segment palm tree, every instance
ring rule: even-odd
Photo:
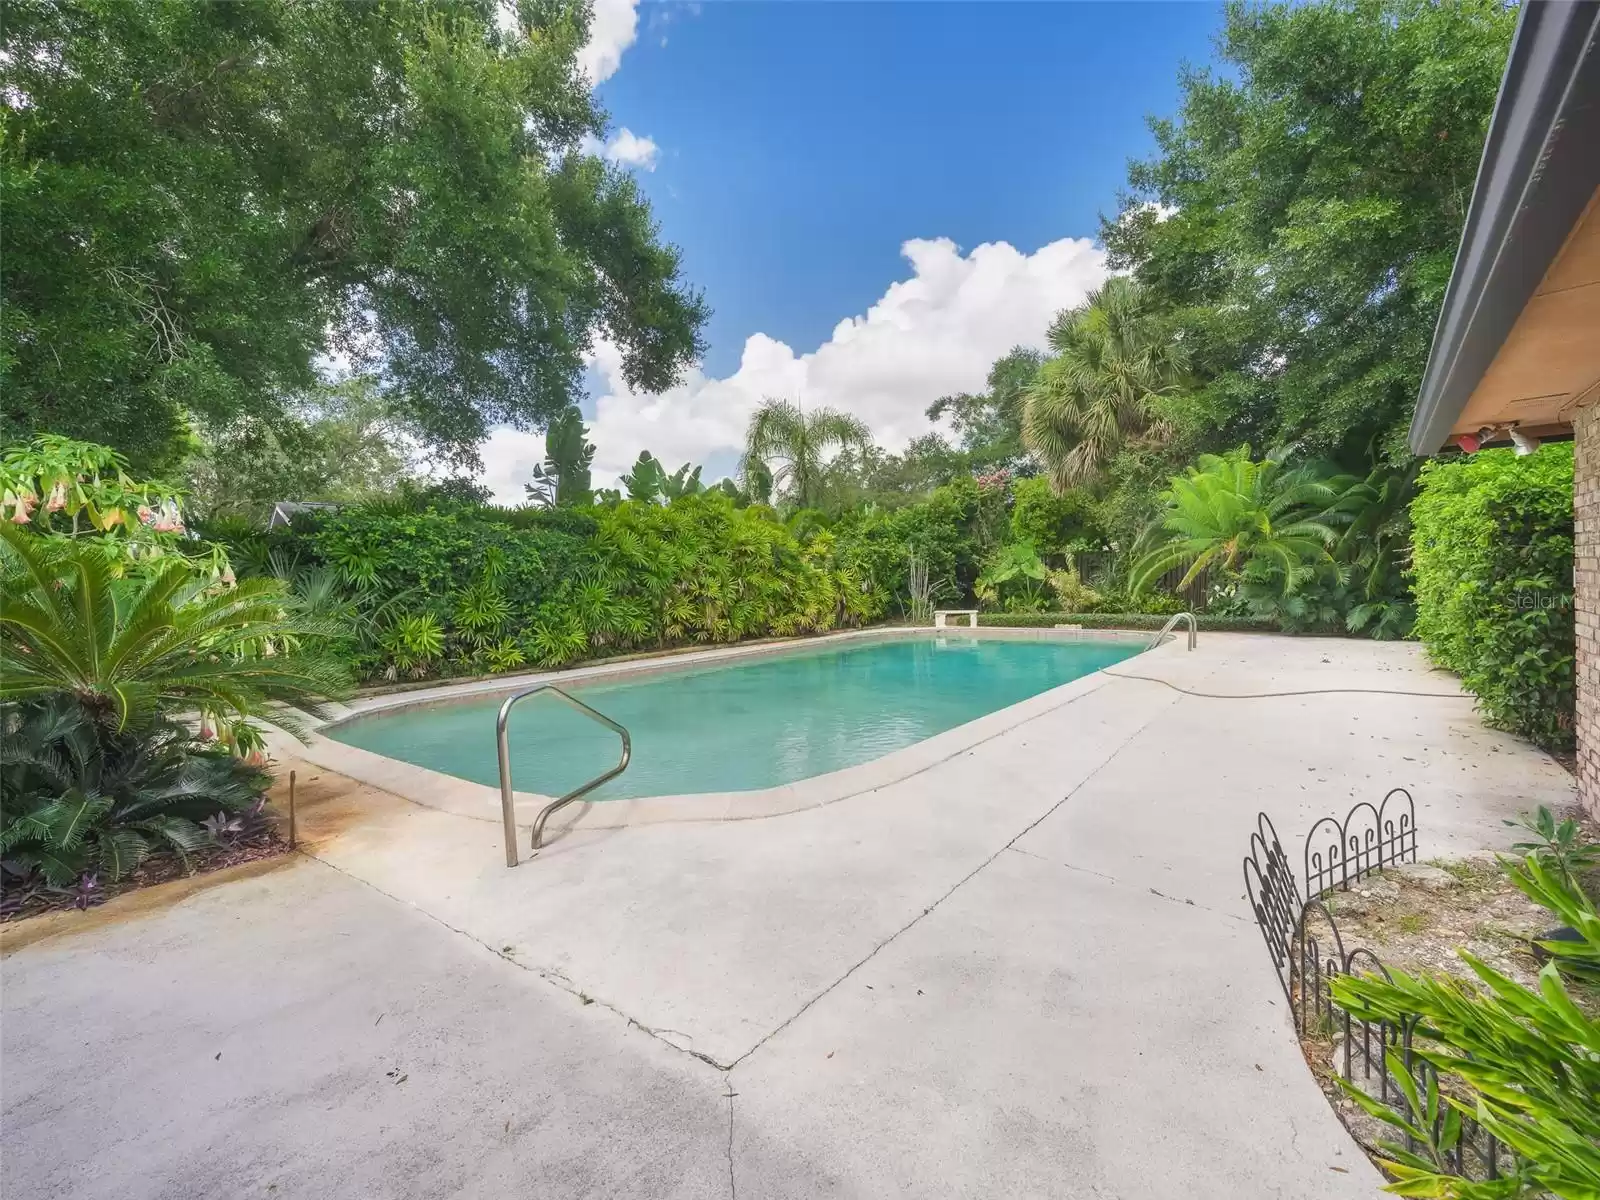
[[[1331,562],[1329,547],[1338,540],[1334,525],[1343,518],[1328,508],[1340,497],[1337,483],[1320,477],[1311,469],[1284,470],[1281,460],[1272,456],[1259,463],[1251,460],[1248,446],[1226,455],[1204,455],[1181,477],[1173,477],[1167,497],[1167,509],[1152,533],[1166,538],[1142,556],[1131,571],[1130,589],[1136,594],[1171,569],[1187,564],[1188,569],[1177,589],[1181,591],[1213,564],[1228,572],[1238,572],[1257,585],[1269,586],[1280,595],[1292,594],[1315,573],[1317,567]]]
[[[1187,366],[1182,346],[1164,334],[1139,285],[1131,279],[1116,276],[1088,296],[1084,304],[1059,314],[1048,334],[1053,354],[1041,367],[1024,400],[1022,433],[1025,446],[1043,465],[1058,489],[1074,486],[1096,475],[1128,440],[1162,432],[1153,402],[1176,387]]]
[[[756,411],[748,427],[746,449],[742,470],[748,479],[760,478],[759,468],[770,471],[773,484],[787,489],[797,507],[814,507],[820,500],[825,471],[825,456],[829,450],[871,445],[871,432],[864,422],[852,415],[825,407],[806,411],[788,400],[767,398]]]
[[[142,577],[118,580],[102,547],[83,543],[51,544],[6,525],[0,527],[0,703],[43,701],[55,696],[70,695],[105,729],[116,732],[148,726],[171,712],[195,712],[225,732],[249,737],[247,722],[254,718],[298,734],[299,724],[287,705],[321,716],[324,698],[342,695],[349,681],[343,668],[330,658],[299,649],[301,638],[338,633],[303,616],[279,579],[253,578],[219,591],[183,561],[159,561]]]

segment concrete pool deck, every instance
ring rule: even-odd
[[[498,827],[299,766],[310,858],[121,918],[111,905],[4,959],[4,1147],[8,1188],[37,1197],[746,1196],[1375,1197],[1379,1178],[1328,1108],[1302,1060],[1242,891],[1238,865],[1259,808],[1274,818],[1293,862],[1311,821],[1404,784],[1416,796],[1422,858],[1507,844],[1503,816],[1572,800],[1570,776],[1542,753],[1483,727],[1449,676],[1427,670],[1415,645],[1202,633],[1197,650],[1131,658],[1081,696],[899,781],[821,807],[758,820],[576,830],[515,871],[502,866]]]

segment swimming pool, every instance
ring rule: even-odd
[[[1143,648],[1130,640],[1026,638],[940,635],[849,641],[704,665],[558,683],[563,689],[629,728],[634,754],[627,772],[591,795],[598,800],[765,789],[862,764],[1123,660]],[[338,742],[492,787],[499,783],[493,730],[503,694],[361,716],[322,731]],[[617,737],[550,697],[534,697],[515,708],[508,730],[513,774],[518,790],[560,795],[616,763]]]

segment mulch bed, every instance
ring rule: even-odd
[[[288,841],[269,825],[265,830],[232,841],[228,844],[190,854],[187,865],[171,851],[154,853],[128,875],[114,883],[102,881],[85,894],[77,888],[56,889],[37,883],[25,886],[10,885],[0,891],[0,925],[60,910],[93,907],[115,896],[188,876],[204,874],[289,853]]]

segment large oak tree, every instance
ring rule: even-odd
[[[467,463],[492,424],[541,425],[573,402],[586,350],[598,334],[619,344],[631,386],[661,390],[700,352],[705,304],[682,280],[678,250],[662,243],[647,205],[629,176],[581,150],[585,135],[602,136],[606,120],[574,62],[590,17],[585,5],[556,0],[521,3],[515,22],[499,18],[495,0],[349,3],[344,0],[7,0],[0,110],[0,318],[0,439],[48,429],[117,445],[143,470],[168,469],[183,452],[193,420],[214,426],[264,414],[313,383],[319,357],[334,352],[372,360],[390,408],[444,458]]]

